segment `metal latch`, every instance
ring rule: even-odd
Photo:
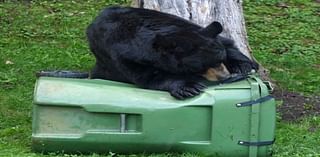
[[[263,141],[255,142],[241,141],[242,140],[238,141],[239,146],[240,145],[249,146],[261,146],[272,145],[275,141],[275,139],[271,141]]]
[[[264,97],[262,97],[258,99],[245,102],[239,103],[236,104],[236,107],[240,107],[251,106],[255,104],[261,103],[267,101],[271,99],[272,99],[274,98],[270,95]]]
[[[269,81],[263,81],[264,85],[265,84],[268,89],[269,93],[272,93],[274,90],[273,86],[272,88],[272,83]]]

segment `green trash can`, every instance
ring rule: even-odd
[[[35,152],[98,153],[105,153],[112,152],[122,154],[175,152],[181,153],[186,152],[217,156],[252,156],[271,156],[271,146],[274,140],[275,126],[275,101],[269,94],[269,87],[256,76],[251,76],[247,79],[232,83],[209,86],[203,94],[183,101],[174,99],[166,92],[138,88],[133,85],[105,80],[75,79],[65,78],[40,77],[37,81],[35,88],[32,127],[32,147]]]

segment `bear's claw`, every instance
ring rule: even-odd
[[[170,94],[174,97],[178,99],[183,99],[191,97],[193,97],[200,94],[206,87],[204,84],[197,82],[189,82],[178,86],[170,91]]]

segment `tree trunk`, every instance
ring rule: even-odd
[[[193,22],[204,27],[214,21],[218,21],[223,25],[224,29],[221,35],[233,39],[238,47],[242,53],[251,59],[254,59],[251,54],[251,50],[248,43],[244,17],[243,18],[242,0],[133,0],[133,6],[136,7],[151,9],[176,15]],[[263,79],[269,80],[267,72],[263,67],[260,67],[259,73]]]

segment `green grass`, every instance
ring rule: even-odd
[[[69,1],[39,1],[30,3],[20,2],[10,2],[0,3],[0,156],[33,156],[38,157],[43,155],[30,152],[31,134],[31,114],[33,90],[36,71],[48,69],[63,69],[88,71],[94,62],[94,57],[90,54],[85,37],[85,28],[103,7],[113,4],[124,4],[126,0],[84,1],[77,0]],[[291,91],[300,92],[308,95],[319,94],[320,74],[320,44],[320,15],[319,4],[304,0],[286,1],[290,7],[285,10],[274,6],[278,1],[270,0],[251,1],[245,0],[245,15],[248,26],[249,41],[255,56],[264,66],[270,69],[272,78],[279,82],[280,86]],[[275,146],[275,156],[320,156],[320,117],[310,117],[296,123],[283,122],[279,119],[277,123],[277,140]],[[76,156],[63,154],[52,154],[48,156]],[[154,156],[176,156],[172,154],[151,155]],[[183,156],[194,156],[189,153]],[[93,156],[100,156],[95,154]]]
[[[277,122],[276,139],[276,143],[274,146],[275,153],[274,156],[279,157],[299,157],[297,156],[306,157],[316,157],[320,156],[320,147],[319,143],[320,139],[320,117],[312,117],[301,120],[300,122],[293,124],[281,122]]]
[[[284,8],[276,7],[277,1],[273,0],[262,0],[259,2],[251,2],[247,0],[245,3],[245,15],[248,28],[249,41],[255,57],[265,66],[269,69],[272,77],[278,82],[281,87],[290,91],[301,92],[307,95],[320,94],[320,88],[319,83],[320,81],[320,55],[319,51],[320,47],[320,9],[320,3],[316,3],[310,0],[291,0],[285,1],[289,8]]]

